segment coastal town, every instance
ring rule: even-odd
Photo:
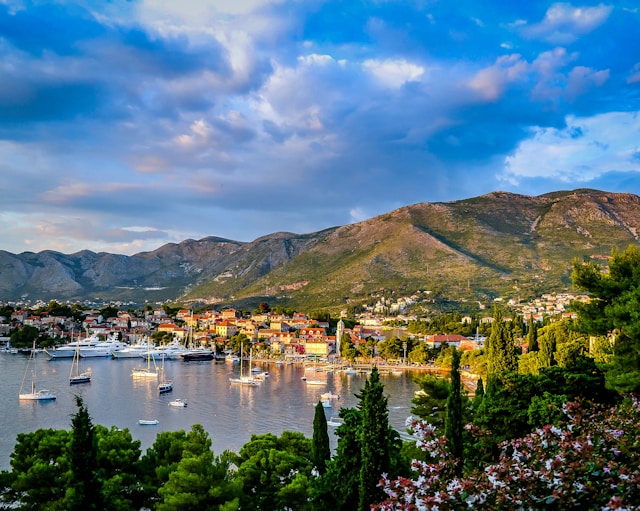
[[[233,308],[195,312],[189,309],[147,305],[143,311],[121,310],[112,306],[107,308],[114,314],[105,317],[99,308],[82,309],[81,314],[67,315],[56,314],[52,304],[35,304],[28,308],[4,304],[4,316],[0,316],[0,349],[10,350],[12,334],[26,326],[37,330],[39,339],[46,339],[44,344],[52,349],[81,337],[101,339],[116,338],[125,345],[142,345],[146,343],[165,345],[170,342],[194,349],[209,349],[212,357],[232,354],[239,347],[231,340],[240,338],[254,348],[259,357],[274,359],[334,359],[345,353],[340,344],[349,343],[353,348],[350,362],[417,366],[423,361],[407,352],[407,343],[396,345],[396,351],[378,349],[383,340],[411,338],[410,349],[421,344],[434,351],[445,345],[465,350],[482,348],[493,317],[488,307],[481,307],[482,315],[459,315],[460,326],[477,324],[472,335],[446,332],[423,334],[411,331],[411,323],[430,321],[428,317],[417,313],[420,296],[414,295],[393,300],[381,298],[350,319],[345,309],[335,321],[328,317],[313,318],[305,312],[275,311],[262,303],[262,308],[249,313]],[[505,316],[504,321],[511,321],[512,317],[521,317],[524,323],[570,318],[572,314],[568,309],[572,301],[587,299],[570,293],[547,294],[526,303],[509,300],[499,305],[513,312],[511,316]]]

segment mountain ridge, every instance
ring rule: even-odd
[[[408,205],[363,221],[304,234],[277,231],[247,243],[214,236],[162,245],[158,249],[129,256],[84,250],[68,255],[49,250],[14,254],[0,250],[0,300],[34,299],[125,301],[142,302],[170,301],[190,303],[233,303],[239,300],[278,300],[284,303],[314,308],[337,306],[368,298],[372,293],[389,292],[408,293],[428,289],[434,297],[468,300],[486,300],[516,291],[523,295],[569,289],[571,264],[574,258],[606,259],[614,248],[620,250],[637,241],[640,227],[640,197],[629,193],[614,193],[590,189],[576,189],[531,196],[499,191],[463,200]]]

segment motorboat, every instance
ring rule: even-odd
[[[187,406],[187,402],[185,400],[181,399],[177,398],[179,399],[172,400],[172,401],[168,403],[168,406],[175,407],[185,407]]]
[[[89,346],[80,346],[79,351],[80,357],[84,358],[105,357],[113,357],[113,353],[126,348],[129,346],[118,339],[117,334],[111,334],[106,340],[98,342]]]
[[[113,352],[113,358],[121,359],[128,358],[146,358],[148,352],[150,348],[153,349],[154,345],[149,343],[146,341],[132,344],[127,346],[122,349]]]
[[[138,422],[139,425],[155,425],[159,424],[159,420],[157,419],[139,419]]]
[[[52,359],[67,358],[73,358],[77,349],[88,349],[94,347],[101,342],[99,338],[95,333],[92,336],[76,340],[63,345],[52,348],[50,347],[44,348],[44,352]]]

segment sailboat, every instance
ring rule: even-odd
[[[37,366],[36,359],[36,344],[34,339],[33,345],[19,392],[19,400],[29,400],[48,401],[56,399],[56,395],[46,389],[41,389],[37,390],[36,383]],[[31,375],[31,392],[22,392],[29,373],[30,366],[32,366]]]
[[[146,357],[147,363],[146,367],[132,369],[132,376],[134,379],[141,378],[157,378],[158,374],[157,367],[155,363],[155,359],[153,355],[149,346]],[[151,363],[152,359],[154,367],[151,367]]]
[[[326,380],[313,379],[309,379],[305,377],[303,377],[303,381],[305,381],[307,385],[312,385],[316,386],[325,385],[327,384]],[[317,371],[317,358],[318,357],[314,358],[314,371]]]
[[[85,383],[90,383],[92,374],[91,369],[87,369],[87,371],[81,373],[79,368],[80,350],[79,344],[76,344],[76,348],[72,362],[69,379],[70,385]],[[72,335],[73,338],[73,332]]]
[[[249,375],[244,377],[243,372],[243,346],[241,342],[240,359],[240,376],[237,378],[231,378],[229,379],[232,384],[237,384],[249,386],[259,386],[261,382],[260,380],[252,376],[251,375],[251,349],[250,352],[250,362]]]
[[[162,379],[158,385],[158,390],[160,394],[169,392],[173,390],[173,381],[165,379],[165,371],[164,364],[165,358],[163,353],[162,358],[161,375]]]

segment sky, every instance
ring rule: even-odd
[[[357,222],[412,204],[462,200],[499,190],[528,195],[583,188],[640,194],[640,3],[636,0],[562,2],[497,0],[343,0],[192,0],[0,1],[0,250],[16,253],[52,250],[68,254],[83,250],[131,255],[185,240],[213,236],[246,242],[280,231],[303,234]]]

